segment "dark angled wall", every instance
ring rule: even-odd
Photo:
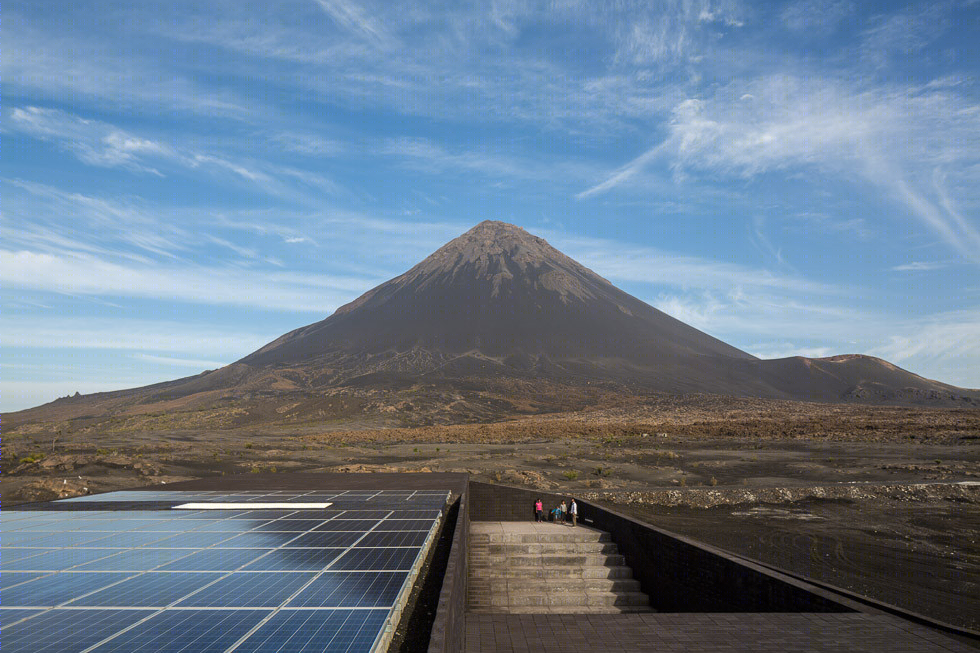
[[[428,653],[457,653],[465,648],[465,616],[467,596],[466,586],[468,570],[467,565],[467,552],[470,516],[469,511],[470,503],[468,488],[461,495],[451,510],[456,512],[455,529],[444,575],[435,618],[430,635]]]

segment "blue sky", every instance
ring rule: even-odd
[[[980,381],[980,2],[876,3],[818,0],[750,4],[732,1],[407,3],[307,0],[292,2],[14,2],[4,3],[0,276],[3,289],[1,410],[26,408],[70,393],[120,389],[184,376],[231,362],[289,330],[318,320],[486,218],[513,222],[537,234],[629,292],[689,323],[760,357],[870,353],[928,377],[976,389]]]

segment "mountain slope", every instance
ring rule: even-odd
[[[526,231],[507,223],[484,221],[403,274],[372,289],[323,320],[284,335],[232,365],[195,376],[143,388],[59,400],[45,406],[5,416],[9,426],[40,420],[102,419],[105,415],[146,415],[176,411],[218,412],[222,426],[267,422],[313,422],[369,414],[388,419],[425,404],[438,413],[440,421],[493,419],[517,412],[538,412],[594,404],[624,393],[703,393],[828,402],[925,403],[944,405],[980,405],[980,391],[963,389],[922,378],[874,357],[851,355],[820,359],[792,358],[763,361],[685,324],[635,298]]]
[[[512,225],[487,221],[447,244],[407,272],[371,290],[321,322],[291,332],[240,361],[253,366],[311,359],[338,350],[373,354],[422,348],[456,355],[475,350],[488,357],[518,356],[575,359],[618,357],[641,359],[664,355],[714,355],[751,359],[749,355],[684,324],[631,296],[538,238]]]

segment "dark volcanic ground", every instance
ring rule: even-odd
[[[760,503],[704,509],[655,506],[631,507],[627,510],[655,525],[812,580],[820,581],[955,625],[980,630],[980,504],[946,501],[906,503],[892,500],[861,501],[810,500],[778,505]]]
[[[339,424],[306,424],[217,429],[208,421],[173,412],[141,422],[120,419],[106,425],[71,421],[4,429],[1,487],[4,508],[25,502],[241,472],[301,473],[308,471],[462,471],[478,480],[530,487],[592,499],[605,495],[621,511],[632,511],[654,524],[783,569],[962,626],[980,628],[980,442],[980,410],[819,404],[696,395],[629,399],[604,407],[488,423],[394,429],[372,427],[359,418]]]

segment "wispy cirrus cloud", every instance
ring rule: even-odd
[[[357,3],[350,0],[316,0],[317,4],[341,27],[365,39],[383,47],[390,47],[394,38],[381,24],[381,23]]]
[[[77,295],[137,297],[208,304],[218,304],[328,315],[339,306],[378,283],[378,279],[254,270],[240,268],[150,264],[142,265],[115,263],[93,255],[78,253],[72,255],[6,250],[0,252],[0,279],[5,287],[29,289]]]
[[[678,287],[730,290],[736,288],[760,288],[777,289],[784,292],[826,295],[839,295],[856,292],[857,288],[813,281],[800,276],[773,272],[766,269],[724,262],[606,239],[586,238],[556,234],[548,236],[550,242],[599,274],[616,282],[631,282]],[[544,230],[534,230],[540,234]]]
[[[947,90],[921,90],[916,92],[890,87],[859,92],[828,79],[807,79],[785,75],[732,84],[706,99],[688,99],[675,106],[666,139],[576,196],[584,200],[622,185],[655,162],[675,171],[692,170],[746,179],[775,170],[815,170],[825,175],[861,177],[891,201],[901,205],[965,258],[980,263],[980,230],[955,209],[947,189],[946,178],[977,163],[980,158],[980,130],[975,129],[980,106]]]
[[[938,270],[948,267],[948,263],[933,261],[912,261],[912,262],[891,267],[890,271],[897,271],[912,272]]]
[[[79,160],[89,165],[108,168],[121,168],[162,177],[166,174],[195,174],[202,171],[219,181],[259,190],[267,194],[310,204],[319,204],[318,199],[310,194],[311,190],[335,194],[344,192],[337,183],[317,172],[299,169],[266,160],[242,160],[226,155],[200,151],[141,136],[106,122],[86,118],[58,109],[27,106],[11,109],[7,129],[41,140],[49,141],[70,152]]]
[[[117,33],[110,36],[98,34],[96,29],[83,28],[66,31],[44,28],[34,16],[30,18],[11,8],[4,11],[4,55],[0,64],[7,98],[17,94],[34,99],[67,100],[74,105],[83,101],[115,110],[138,110],[168,114],[175,112],[242,120],[260,109],[254,99],[250,101],[228,88],[219,88],[199,82],[174,67],[174,60],[145,56],[138,47],[118,48]],[[62,14],[61,19],[70,24],[92,26],[83,19],[74,21]],[[77,11],[86,12],[80,5]],[[134,21],[129,27],[139,24]]]

